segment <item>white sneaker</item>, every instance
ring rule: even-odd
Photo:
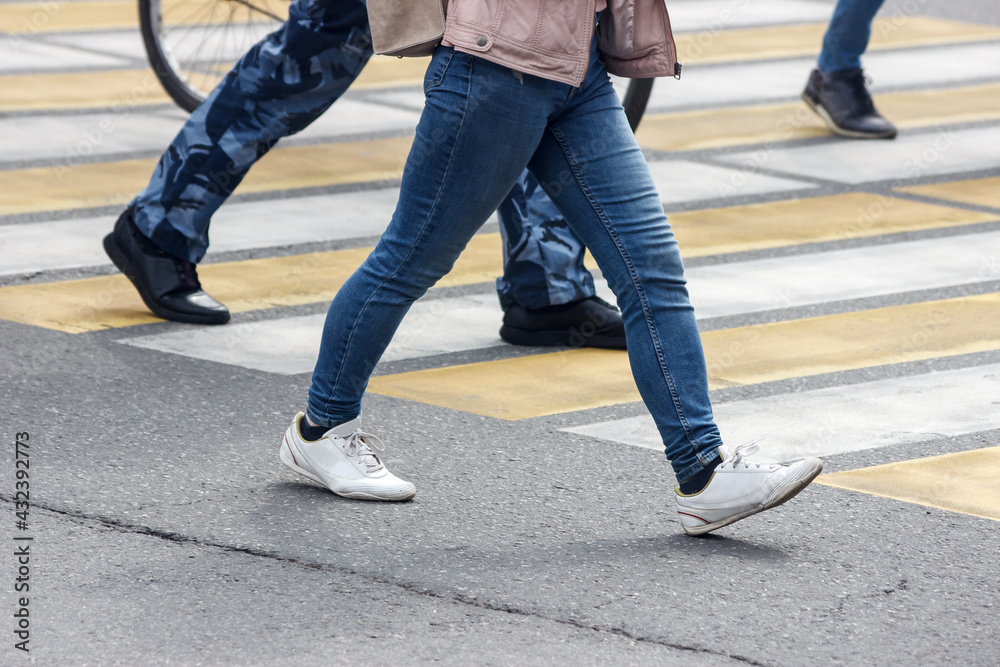
[[[360,417],[330,429],[317,441],[306,441],[302,437],[299,425],[305,414],[299,412],[286,432],[279,454],[281,462],[293,471],[327,487],[336,494],[347,498],[373,500],[402,501],[412,498],[415,494],[415,488],[412,483],[399,479],[387,470],[375,451],[384,451],[384,445],[379,438],[360,429]]]
[[[807,486],[822,470],[822,460],[815,458],[808,458],[790,465],[762,464],[745,459],[759,450],[755,441],[737,447],[730,452],[724,445],[718,449],[723,461],[716,469],[707,486],[698,493],[686,495],[675,489],[680,521],[686,533],[696,535],[706,533],[786,502]]]

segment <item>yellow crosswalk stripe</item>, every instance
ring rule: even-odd
[[[833,134],[819,117],[802,102],[651,115],[644,116],[636,137],[643,148],[672,151],[714,148],[748,144],[773,143]],[[875,101],[880,111],[902,130],[944,124],[1000,119],[1000,83],[956,88],[943,91],[939,89],[885,94],[876,97]]]
[[[899,188],[899,191],[947,200],[995,208],[1000,209],[1000,177],[986,178],[947,182],[929,185],[915,186]]]
[[[394,179],[400,178],[412,138],[404,137],[365,141],[279,148],[271,151],[258,162],[237,189],[239,194]],[[0,171],[0,215],[49,210],[59,210],[125,204],[146,186],[157,160],[144,159],[87,164]],[[211,181],[219,185],[229,182],[230,176],[224,172],[210,177]]]
[[[401,86],[406,85],[414,85],[421,82],[431,58],[399,58],[377,55],[372,57],[358,78],[351,85],[351,89]]]
[[[668,216],[685,258],[838,240],[995,221],[998,216],[968,210],[927,204],[869,193],[851,193],[847,194],[673,213]]]
[[[113,70],[105,71],[70,73],[49,73],[19,74],[0,76],[0,111],[18,111],[52,109],[81,109],[107,107],[114,109],[116,113],[123,113],[136,106],[168,103],[170,100],[152,70]]]
[[[39,32],[90,31],[110,30],[139,27],[137,4],[134,0],[86,0],[79,2],[46,2],[6,3],[0,13],[0,32],[20,34],[34,34]],[[165,0],[161,6],[162,14],[170,25],[219,25],[231,21],[237,26],[256,21],[267,22],[274,21],[270,17],[253,11],[237,3],[227,3],[214,0]],[[254,4],[278,16],[287,17],[289,1],[280,0],[255,0]]]
[[[810,23],[717,31],[675,35],[679,60],[686,65],[815,55],[819,53],[827,23]],[[920,16],[906,16],[874,20],[868,51],[897,48],[1000,39],[1000,28]]]
[[[206,290],[236,312],[320,302],[332,299],[340,287],[369,254],[371,247],[282,257],[203,265],[198,270]],[[129,282],[121,274],[72,281],[0,287],[0,319],[72,333],[131,326],[162,321],[147,310]],[[451,272],[437,284],[439,288],[493,281],[502,270],[500,234],[486,234],[474,237]]]
[[[1000,293],[989,294],[706,332],[702,336],[708,367],[710,388],[714,389],[977,352],[1000,349]],[[368,390],[381,394],[502,419],[516,420],[612,405],[639,400],[625,352],[585,349],[441,368],[373,378]]]
[[[669,216],[685,258],[856,237],[994,221],[995,215],[863,193],[850,194],[686,212]],[[287,257],[203,265],[199,270],[205,289],[236,312],[330,300],[341,283],[361,262],[370,249],[307,254]],[[0,288],[0,318],[74,333],[159,321],[145,310],[131,287],[120,275],[71,281]],[[477,235],[442,285],[491,282],[502,270],[499,234]]]
[[[103,71],[64,73],[43,73],[0,75],[0,111],[16,111],[54,109],[112,108],[122,113],[135,106],[171,103],[151,69],[129,69]],[[384,87],[420,83],[429,59],[419,58],[398,59],[377,56],[372,59],[352,86],[352,89]],[[225,73],[220,71],[218,79]]]
[[[996,473],[1000,468],[1000,446],[980,449],[882,465],[861,469],[823,475],[815,481],[819,484],[996,520],[1000,520],[1000,494],[997,490]]]
[[[136,3],[125,0],[90,0],[83,2],[30,2],[5,4],[0,12],[0,32],[19,34],[33,34],[39,32],[54,32],[72,30],[107,30],[123,28],[138,28],[138,12]]]

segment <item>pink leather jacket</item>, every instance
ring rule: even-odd
[[[517,71],[576,86],[581,85],[586,75],[596,10],[606,3],[607,8],[602,12],[598,29],[598,45],[605,65],[612,74],[633,78],[645,78],[679,75],[675,46],[664,0],[449,0],[443,43],[461,51],[479,56]]]

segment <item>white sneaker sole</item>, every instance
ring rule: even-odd
[[[278,451],[278,458],[286,468],[305,477],[328,489],[339,496],[356,500],[385,500],[393,502],[408,500],[417,494],[416,488],[407,481],[403,487],[391,491],[379,488],[362,489],[347,491],[335,489],[325,482],[317,475],[302,467],[295,462],[294,455],[289,453],[287,440],[281,443],[281,447]]]
[[[693,527],[682,525],[685,532],[690,535],[701,535],[729,525],[745,518],[780,505],[786,502],[794,497],[813,481],[822,471],[823,465],[821,460],[815,459],[813,465],[805,469],[797,479],[791,480],[777,490],[778,494],[769,501],[760,506],[705,525]]]

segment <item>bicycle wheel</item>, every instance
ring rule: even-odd
[[[634,79],[630,81],[623,102],[623,104],[629,124],[633,132],[636,131],[647,106],[655,79],[650,78],[646,79]]]
[[[156,75],[172,99],[189,113],[198,106],[244,53],[264,37],[286,21],[290,0],[139,0],[140,27],[148,58]]]

